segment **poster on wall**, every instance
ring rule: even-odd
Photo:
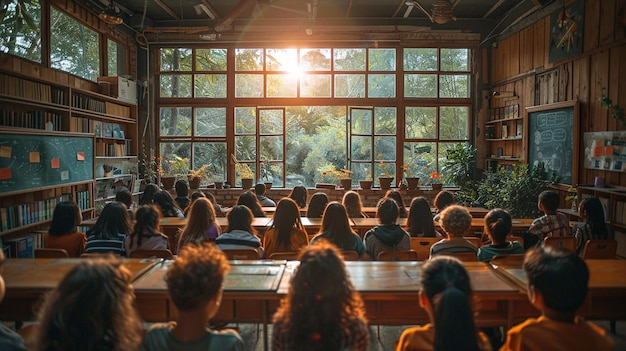
[[[588,132],[584,134],[585,148],[585,168],[592,169],[597,169],[609,171],[626,172],[626,132],[610,132]]]
[[[584,9],[585,5],[583,0],[576,0],[572,1],[566,1],[567,4],[551,15],[550,22],[550,30],[549,61],[550,63],[562,60],[582,53],[583,42]]]

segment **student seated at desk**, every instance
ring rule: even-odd
[[[32,350],[37,351],[60,350],[78,350],[129,351],[138,350],[141,346],[144,329],[134,305],[134,296],[131,284],[132,275],[122,262],[111,257],[84,260],[70,270],[55,289],[47,297],[38,315],[38,324],[35,329],[34,346]]]
[[[398,206],[395,200],[386,197],[378,201],[377,214],[379,225],[371,229],[365,233],[363,241],[366,249],[366,253],[375,261],[379,252],[384,251],[389,251],[410,250],[410,238],[408,234],[400,225],[396,224],[398,217]]]
[[[439,221],[441,212],[447,207],[456,203],[455,197],[453,192],[447,190],[443,190],[438,192],[434,199],[433,204],[435,207],[437,213],[433,216],[435,221]]]
[[[263,210],[259,201],[254,193],[250,191],[246,191],[239,196],[237,203],[237,205],[243,205],[249,208],[253,212],[254,217],[259,218],[267,217],[266,216]]]
[[[254,193],[262,207],[275,207],[276,203],[271,199],[266,196],[265,197],[266,188],[265,184],[261,183],[257,183],[254,188]]]
[[[500,351],[537,351],[541,350],[562,351],[579,351],[588,350],[601,351],[616,350],[613,340],[607,335],[605,330],[592,323],[585,321],[575,313],[584,303],[588,291],[589,271],[587,265],[577,254],[560,249],[549,247],[537,247],[528,252],[524,260],[523,267],[528,279],[528,295],[530,302],[543,314],[538,318],[529,318],[524,322],[510,329],[507,334],[506,341]]]
[[[398,215],[399,218],[407,218],[407,213],[406,206],[405,206],[403,198],[400,192],[396,190],[388,190],[386,193],[385,197],[388,197],[396,201],[399,210]]]
[[[430,258],[439,254],[446,252],[472,252],[476,254],[478,249],[474,244],[464,238],[469,232],[471,228],[472,217],[466,207],[456,205],[452,205],[445,208],[441,213],[440,219],[441,227],[446,234],[446,238],[432,245],[430,252]]]
[[[159,208],[161,212],[164,217],[172,217],[185,218],[183,211],[179,207],[174,200],[172,196],[168,191],[162,190],[155,194],[154,198],[154,202]]]
[[[156,184],[152,183],[145,185],[144,191],[142,195],[140,200],[139,205],[149,205],[154,204],[154,198],[155,194],[159,192],[159,188]]]
[[[122,256],[126,256],[124,245],[125,239],[129,232],[131,226],[126,206],[120,202],[113,201],[106,205],[92,228],[87,233],[87,239],[85,253],[113,253]]]
[[[2,323],[0,323],[0,350],[7,351],[27,351],[24,341],[20,335]],[[2,276],[2,266],[5,262],[4,252],[0,249],[0,304],[4,298],[5,292],[5,283]]]
[[[477,257],[478,261],[490,261],[494,256],[499,255],[522,254],[525,252],[523,246],[517,241],[507,241],[507,236],[511,233],[512,223],[512,219],[510,215],[507,211],[498,208],[490,210],[484,218],[485,222],[484,230],[488,235],[491,241],[491,244],[485,245],[478,249]]]
[[[44,247],[48,248],[63,249],[67,251],[70,257],[78,257],[85,251],[86,241],[86,237],[84,233],[77,231],[77,227],[82,221],[82,215],[80,210],[76,203],[72,201],[62,201],[55,206],[52,221],[49,230],[44,236]]]
[[[349,218],[368,218],[367,214],[363,212],[363,207],[362,203],[361,198],[358,192],[350,190],[345,193],[343,197],[342,202],[348,214]]]
[[[192,203],[187,222],[180,232],[178,246],[179,251],[185,244],[192,243],[200,243],[208,241],[213,241],[218,237],[221,232],[221,227],[218,225],[213,206],[207,198],[203,198],[201,197]]]
[[[166,323],[153,324],[145,336],[144,345],[145,351],[172,351],[205,350],[235,351],[244,350],[244,345],[240,336],[233,330],[216,331],[208,328],[209,321],[217,312],[221,302],[224,277],[230,268],[225,254],[211,244],[206,243],[188,245],[181,249],[178,258],[170,265],[165,277],[169,295],[178,312],[177,320]]]
[[[136,220],[133,231],[125,240],[125,248],[127,256],[131,256],[132,251],[137,250],[145,250],[168,249],[168,237],[160,232],[159,223],[162,217],[158,208],[154,205],[151,206],[145,205],[139,207],[135,214]]]
[[[289,198],[283,198],[278,203],[272,221],[271,225],[264,234],[264,247],[268,258],[275,252],[296,252],[308,244],[308,236],[301,222],[299,208],[295,201]]]
[[[532,222],[528,231],[528,235],[525,239],[525,244],[527,247],[532,246],[537,242],[540,246],[546,236],[571,236],[571,230],[567,216],[557,211],[560,201],[558,193],[551,191],[544,191],[538,195],[538,209],[544,212],[544,216],[537,218]]]
[[[265,258],[265,252],[261,244],[261,239],[257,236],[257,232],[252,225],[252,221],[254,217],[251,210],[247,207],[243,205],[237,205],[231,209],[227,215],[228,225],[226,231],[216,238],[215,242],[218,247],[223,250],[228,249],[253,249],[257,251],[260,258]]]
[[[353,231],[350,225],[346,209],[343,205],[337,202],[331,202],[325,209],[322,219],[322,224],[319,232],[311,241],[311,245],[320,240],[327,240],[341,250],[346,251],[356,251],[360,257],[365,255],[365,247],[359,235]]]
[[[275,314],[272,332],[272,350],[336,350],[367,351],[369,347],[369,333],[363,301],[347,276],[345,265],[337,249],[329,243],[323,241],[303,249],[299,257],[300,263],[292,279],[288,293],[283,299],[279,308]]]
[[[328,203],[329,203],[329,199],[326,193],[322,192],[318,192],[313,194],[309,202],[307,210],[307,218],[321,218]]]
[[[397,345],[396,351],[444,351],[448,350],[481,351],[488,351],[492,349],[489,340],[482,332],[478,332],[474,320],[472,293],[469,275],[461,262],[454,257],[440,256],[427,261],[422,267],[419,278],[419,305],[427,311],[431,323],[420,327],[409,328],[403,332]]]
[[[130,191],[126,189],[122,189],[116,193],[115,200],[115,201],[123,203],[127,208],[128,214],[129,212],[129,217],[131,221],[134,219],[134,203],[132,197],[132,195]]]
[[[178,179],[175,184],[175,188],[176,196],[175,201],[180,209],[184,210],[190,205],[191,201],[189,194],[189,187],[188,182],[182,179]]]
[[[576,239],[576,250],[579,255],[582,255],[585,244],[588,240],[595,239],[600,239],[604,240],[609,239],[609,234],[606,226],[603,206],[598,198],[594,197],[584,198],[580,203],[578,208],[579,216],[584,222],[584,226],[577,227],[574,235]]]
[[[305,208],[307,204],[307,200],[308,194],[307,189],[303,186],[295,186],[289,194],[288,197],[294,200],[300,209],[301,208]]]
[[[423,197],[416,197],[412,199],[410,206],[409,212],[405,229],[411,237],[434,237],[443,238],[442,234],[436,231],[434,222],[428,201]]]

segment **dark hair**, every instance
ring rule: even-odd
[[[304,230],[300,217],[300,212],[298,206],[294,200],[290,198],[282,198],[277,204],[275,212],[272,221],[271,228],[275,228],[277,233],[276,238],[276,247],[290,247],[291,243],[291,234],[294,227]]]
[[[307,218],[321,218],[324,212],[325,208],[329,201],[327,194],[323,192],[318,192],[313,194],[309,202],[307,212]]]
[[[302,208],[306,207],[307,201],[307,189],[303,186],[295,186],[292,190],[288,196],[290,198],[294,200],[298,206],[298,207]]]
[[[368,216],[363,213],[362,207],[363,207],[360,195],[355,191],[350,190],[345,193],[342,200],[342,203],[346,209],[349,217],[354,218],[365,218]]]
[[[119,234],[129,234],[131,225],[128,212],[126,206],[120,202],[112,201],[105,206],[93,227],[86,233],[89,236],[93,235],[98,238],[103,239],[111,239],[115,237]]]
[[[388,190],[386,193],[385,197],[388,197],[394,200],[398,206],[398,217],[401,218],[407,218],[407,212],[406,207],[404,203],[403,198],[400,192],[396,190]]]
[[[472,218],[470,213],[465,207],[457,205],[452,205],[445,208],[440,215],[441,228],[445,231],[448,237],[454,236],[455,237],[461,237],[467,234],[471,227]]]
[[[189,196],[189,186],[187,181],[182,179],[180,179],[176,181],[175,186],[175,191],[177,196],[180,197],[185,197]]]
[[[557,192],[547,190],[540,193],[538,197],[538,201],[542,204],[544,208],[547,212],[551,212],[553,213],[557,211],[560,201],[559,196]]]
[[[116,193],[115,201],[121,202],[129,208],[130,208],[131,205],[133,201],[132,199],[132,195],[130,191],[126,189],[122,189]]]
[[[152,183],[148,184],[147,184],[141,197],[141,199],[139,205],[146,205],[153,204],[154,202],[154,197],[157,192],[159,192],[159,188],[156,184]]]
[[[472,305],[472,293],[469,276],[463,265],[458,259],[448,256],[437,256],[425,262],[422,267],[419,279],[421,290],[428,299],[433,310],[434,338],[433,350],[437,351],[452,350],[469,350],[478,351],[479,349]]]
[[[154,199],[154,204],[158,205],[164,217],[177,217],[178,215],[177,210],[180,210],[179,206],[176,203],[174,199],[171,194],[167,191],[163,190],[155,194]]]
[[[170,266],[166,274],[165,279],[168,288],[169,294],[175,306],[182,311],[187,311],[195,309],[201,306],[217,296],[222,289],[223,280],[230,267],[225,254],[213,244],[207,243],[201,244],[192,244],[184,246],[179,252],[178,256]]]
[[[77,231],[77,226],[81,223],[82,215],[78,206],[74,201],[62,201],[55,206],[52,219],[48,233],[54,236],[59,236],[69,234]]]
[[[586,218],[586,222],[590,224],[591,230],[591,239],[609,239],[609,234],[606,226],[605,219],[604,210],[602,204],[598,198],[594,197],[590,197],[582,199],[579,205],[579,210],[584,211],[584,215]]]
[[[256,235],[257,233],[256,229],[252,226],[252,222],[254,217],[252,212],[247,206],[241,205],[236,205],[228,212],[227,217],[228,223],[227,232],[231,232],[235,230],[241,230]]]
[[[496,208],[489,211],[484,218],[485,223],[484,228],[485,232],[489,235],[493,244],[502,244],[506,243],[507,236],[511,233],[512,223],[512,219],[509,213],[505,210],[500,208]]]
[[[437,237],[435,226],[429,203],[424,197],[417,197],[412,199],[409,210],[406,231],[413,237]]]
[[[349,223],[349,219],[345,207],[341,204],[337,202],[332,202],[327,205],[323,214],[321,227],[319,233],[324,235],[324,238],[341,249],[346,250],[353,250],[355,239],[354,235],[355,233],[352,229]]]
[[[133,248],[135,242],[137,247],[141,247],[143,237],[160,236],[159,222],[162,216],[157,206],[153,205],[143,205],[138,208],[135,213],[135,221],[134,229],[130,236],[130,243],[129,247]]]
[[[243,205],[249,208],[253,213],[255,217],[267,217],[263,211],[258,199],[254,193],[250,191],[246,191],[239,196],[237,203],[237,205]]]
[[[377,215],[379,219],[380,223],[385,224],[383,225],[395,224],[398,218],[399,210],[396,201],[391,198],[385,197],[380,199],[377,205]]]
[[[545,306],[558,312],[565,313],[574,313],[583,303],[587,295],[589,276],[589,270],[584,261],[577,254],[564,249],[549,247],[538,247],[527,252],[524,260],[523,267],[528,278],[528,284],[541,292]]]
[[[455,203],[455,197],[453,193],[449,191],[445,190],[441,191],[436,195],[433,203],[435,207],[438,211],[441,211],[446,208],[446,207]]]
[[[39,313],[34,349],[38,351],[55,350],[75,351],[90,350],[111,350],[130,351],[135,350],[140,346],[143,335],[143,326],[133,304],[134,296],[131,284],[132,274],[121,262],[109,255],[104,258],[82,260],[68,272],[55,289],[47,297]]]
[[[254,187],[254,191],[256,195],[264,195],[266,188],[265,184],[261,183],[257,183]]]
[[[303,249],[299,256],[300,264],[292,279],[287,296],[282,299],[280,307],[274,316],[274,322],[282,324],[282,328],[274,328],[274,334],[280,330],[281,335],[275,335],[274,339],[285,340],[284,349],[289,350],[301,349],[305,344],[307,350],[337,350],[352,349],[350,343],[368,343],[369,337],[366,332],[360,333],[359,325],[366,325],[365,312],[363,301],[348,277],[342,257],[336,248],[323,240]]]
[[[207,198],[199,198],[191,204],[189,213],[186,225],[181,229],[178,246],[179,249],[185,244],[192,242],[201,242],[208,241],[206,233],[209,227],[216,224],[216,218],[213,206]]]

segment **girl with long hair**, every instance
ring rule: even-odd
[[[484,218],[485,222],[484,231],[489,236],[491,243],[478,248],[477,259],[480,261],[489,261],[497,255],[523,254],[525,251],[522,245],[517,241],[508,241],[507,236],[511,234],[512,224],[512,219],[509,213],[503,209],[497,208],[489,211]]]
[[[579,216],[585,222],[584,225],[577,228],[574,235],[577,243],[577,253],[581,255],[587,240],[594,239],[609,239],[609,234],[606,226],[603,205],[597,197],[583,198],[578,207]]]
[[[409,210],[408,218],[405,229],[411,237],[435,237],[444,238],[438,231],[436,231],[434,222],[429,203],[424,197],[417,197],[412,199]]]
[[[107,258],[83,260],[70,271],[47,297],[39,313],[35,334],[33,351],[59,350],[68,351],[134,351],[140,348],[144,332],[142,323],[133,304],[134,297],[130,271],[118,260]]]
[[[161,212],[164,217],[172,217],[185,218],[184,214],[172,196],[168,191],[163,190],[154,195],[154,202],[159,208]]]
[[[293,199],[295,201],[299,208],[305,208],[307,204],[307,198],[308,194],[307,189],[303,186],[295,186],[289,194],[288,197],[289,198]]]
[[[154,204],[154,197],[157,192],[159,192],[159,188],[156,184],[152,183],[148,184],[147,184],[141,197],[141,199],[139,205],[149,205]]]
[[[450,351],[483,351],[492,350],[488,339],[482,332],[478,332],[474,320],[474,314],[472,306],[472,292],[470,284],[470,278],[462,263],[456,258],[448,256],[438,256],[425,262],[420,272],[419,283],[420,287],[419,296],[420,306],[426,310],[432,323],[421,326],[410,328],[403,332],[397,345],[396,351],[419,350]]]
[[[113,201],[106,205],[97,220],[95,224],[87,233],[87,239],[85,253],[112,253],[125,256],[124,241],[130,230],[131,225],[127,209],[125,205],[119,202]]]
[[[70,257],[78,257],[85,251],[86,241],[86,237],[84,233],[77,230],[77,226],[82,222],[82,215],[80,210],[76,203],[72,201],[62,201],[55,206],[52,221],[49,230],[44,236],[44,248],[50,248],[63,249],[67,251]]]
[[[249,208],[252,212],[255,217],[266,217],[265,213],[264,213],[260,203],[254,193],[250,191],[246,191],[239,196],[237,203],[237,205],[243,205]]]
[[[194,201],[189,212],[187,223],[182,229],[180,233],[178,245],[178,251],[184,245],[192,242],[199,243],[207,241],[214,241],[222,231],[217,221],[213,206],[209,200],[201,197]]]
[[[399,211],[398,213],[398,217],[401,218],[407,218],[407,212],[405,204],[402,196],[400,192],[396,190],[388,190],[386,193],[385,197],[393,199],[397,203]]]
[[[331,202],[325,209],[322,219],[322,225],[318,234],[311,240],[311,244],[323,239],[327,240],[341,250],[346,251],[356,251],[360,257],[365,254],[365,247],[359,235],[351,228],[346,210],[344,206],[337,202]]]
[[[293,252],[297,251],[302,247],[308,245],[308,237],[306,231],[301,222],[299,208],[295,201],[289,198],[283,198],[278,203],[272,221],[271,225],[264,234],[264,247],[268,258],[273,252]]]
[[[125,239],[125,249],[128,256],[131,256],[132,251],[137,250],[145,250],[168,249],[168,237],[160,232],[160,228],[159,224],[161,217],[159,209],[153,205],[151,206],[145,205],[139,207],[135,213],[136,222],[135,223],[133,232]]]
[[[368,216],[363,211],[363,207],[360,195],[356,192],[351,190],[345,193],[342,200],[342,203],[346,209],[347,213],[350,218],[367,218]]]
[[[307,247],[299,255],[300,264],[292,279],[288,293],[282,300],[281,305],[275,314],[272,332],[272,350],[341,350],[364,351],[369,348],[369,334],[363,301],[348,278],[343,260],[337,249],[324,241]]]
[[[230,210],[227,216],[228,224],[226,231],[219,236],[214,243],[221,249],[248,249],[252,248],[258,252],[260,258],[264,258],[265,254],[260,238],[257,236],[257,232],[252,225],[252,222],[254,217],[252,212],[247,206],[241,205],[237,205]]]
[[[324,212],[325,208],[329,201],[327,194],[323,192],[318,192],[313,194],[309,202],[307,210],[307,218],[321,218]]]

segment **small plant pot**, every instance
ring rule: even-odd
[[[273,184],[272,182],[265,182],[264,184],[266,188],[266,190],[270,190]]]
[[[442,190],[443,184],[439,183],[437,184],[431,184],[431,186],[434,192],[435,191],[440,191]]]
[[[420,178],[418,177],[406,177],[407,190],[416,190],[418,187]]]
[[[342,179],[340,180],[341,186],[342,186],[344,190],[351,190],[352,188],[352,179],[348,179],[350,178],[346,179]]]
[[[359,184],[361,188],[361,189],[368,190],[372,188],[373,182],[372,180],[359,180]]]
[[[177,177],[173,176],[167,176],[165,177],[161,177],[161,183],[163,187],[164,190],[168,190],[174,187]]]
[[[245,178],[241,179],[242,184],[242,188],[244,189],[248,189],[252,188],[253,184],[253,179],[251,178]]]
[[[188,177],[188,180],[190,189],[197,189],[200,187],[201,179],[200,177]]]
[[[215,182],[214,182],[216,190],[217,189],[223,189],[223,182],[217,181]]]
[[[391,189],[391,186],[394,179],[393,177],[380,177],[378,178],[380,187],[383,190],[387,190]]]

